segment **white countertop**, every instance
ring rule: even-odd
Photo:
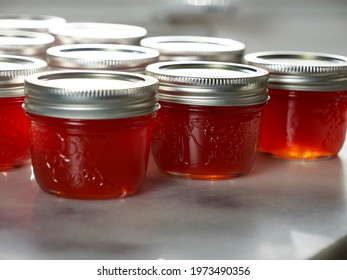
[[[119,200],[109,200],[87,201],[60,198],[40,190],[32,176],[30,165],[12,171],[0,173],[0,259],[304,259],[309,258],[347,234],[347,184],[346,179],[347,149],[346,144],[338,157],[323,161],[308,162],[277,160],[260,154],[251,173],[245,176],[221,181],[207,181],[180,179],[160,173],[151,159],[148,174],[144,183],[142,192],[134,196]]]

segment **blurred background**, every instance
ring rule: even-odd
[[[343,55],[347,55],[347,0],[193,0],[0,0],[0,14],[17,13],[35,15],[51,15],[63,17],[68,21],[101,22],[131,24],[143,26],[148,30],[148,36],[163,35],[199,35],[231,38],[246,43],[246,53],[255,51],[276,50],[294,50],[317,51]]]

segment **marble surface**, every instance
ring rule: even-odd
[[[346,179],[347,147],[345,146],[338,157],[329,160],[310,162],[277,160],[259,154],[252,172],[246,176],[226,180],[214,181],[189,180],[176,178],[160,173],[154,162],[150,160],[148,174],[141,191],[138,195],[118,200],[85,201],[60,198],[40,190],[33,178],[30,165],[12,171],[0,173],[0,259],[302,259],[311,258],[323,249],[332,245],[347,233],[347,184]]]

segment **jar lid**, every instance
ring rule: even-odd
[[[253,105],[267,102],[268,97],[267,93],[268,73],[266,70],[256,67],[240,64],[223,62],[197,61],[174,62],[161,62],[149,65],[146,69],[146,74],[155,77],[159,80],[159,89],[158,94],[159,100],[175,103],[194,105],[219,106],[234,106]]]
[[[5,55],[0,55],[0,98],[25,96],[23,90],[25,77],[32,74],[46,70],[47,64],[45,61],[35,58],[21,56]]]
[[[311,90],[318,91],[332,91],[347,90],[347,57],[336,55],[321,53],[285,51],[272,51],[270,52],[262,52],[247,54],[244,58],[245,62],[248,64],[260,67],[268,70],[270,74],[269,83],[270,88],[293,90],[302,90],[307,91]]]
[[[231,62],[241,62],[245,48],[243,43],[231,39],[197,36],[160,36],[156,37],[143,38],[140,43],[143,46],[155,49],[160,52],[160,61],[185,60],[207,60]]]
[[[36,15],[14,14],[0,14],[0,29],[14,29],[27,30],[41,32],[48,32],[48,29],[65,23],[67,21],[63,18],[54,16],[42,15]]]
[[[51,46],[55,39],[52,35],[44,33],[33,32],[17,30],[0,30],[0,53],[19,55],[26,55],[28,56],[41,54],[45,52],[47,48]]]
[[[110,44],[75,44],[73,45],[64,45],[52,47],[47,50],[47,61],[50,66],[55,67],[69,68],[90,69],[105,69],[135,71],[144,71],[146,66],[150,64],[158,61],[159,52],[153,49],[137,46]]]
[[[146,36],[147,32],[145,28],[137,26],[120,24],[103,23],[81,22],[76,22],[74,23],[67,23],[63,25],[53,28],[49,30],[51,34],[53,34],[60,43],[61,44],[103,43],[116,44],[121,44],[138,45],[141,39]]]
[[[24,108],[27,112],[40,115],[61,118],[88,119],[113,119],[133,117],[152,113],[159,109],[156,94],[158,83],[157,79],[140,74],[112,71],[90,70],[72,70],[70,71],[50,71],[32,75],[27,78],[25,84],[25,92],[26,96],[25,101]]]

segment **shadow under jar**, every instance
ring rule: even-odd
[[[241,175],[250,171],[253,165],[258,144],[263,111],[268,99],[267,91],[268,71],[259,68],[240,64],[217,62],[188,61],[186,62],[162,62],[150,65],[146,69],[147,75],[156,77],[159,81],[158,97],[161,108],[153,125],[152,154],[159,168],[163,171],[175,176],[196,179],[222,179]]]
[[[31,152],[33,169],[37,183],[45,191],[61,196],[80,199],[100,199],[122,197],[137,193],[145,177],[148,161],[153,120],[159,107],[156,96],[158,84],[156,79],[139,74],[111,71],[77,71],[52,71],[30,76],[26,80],[26,95],[24,108],[30,120],[31,146]]]
[[[290,52],[264,52],[245,55],[245,61],[249,64],[264,68],[270,72],[269,85],[269,94],[271,98],[267,107],[264,112],[264,118],[259,150],[274,157],[286,159],[308,160],[327,159],[337,155],[344,143],[346,131],[347,103],[347,57],[322,53],[300,52]]]
[[[20,56],[4,55],[0,55],[0,136],[0,170],[2,171],[11,169],[29,163],[30,159],[29,142],[29,124],[22,107],[24,99],[24,81],[25,77],[34,73],[44,71],[47,65],[43,60]]]

